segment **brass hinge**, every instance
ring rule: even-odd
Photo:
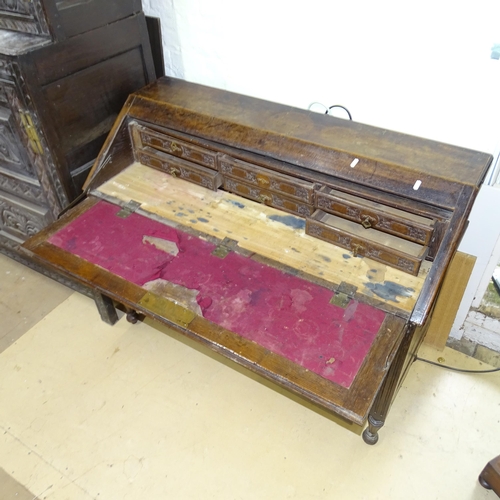
[[[226,257],[229,253],[235,249],[238,244],[238,241],[225,237],[217,247],[213,250],[211,254],[222,259]]]
[[[23,126],[28,137],[29,142],[32,149],[35,154],[43,155],[43,150],[40,139],[32,118],[28,112],[22,111],[20,113],[21,122]]]
[[[118,211],[116,215],[121,218],[126,218],[136,211],[141,205],[141,203],[137,202],[134,200],[130,200]]]
[[[357,290],[356,286],[349,284],[345,282],[341,282],[330,301],[331,304],[345,309],[349,304],[351,300],[354,296]]]

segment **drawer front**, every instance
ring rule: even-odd
[[[220,172],[225,176],[229,176],[235,179],[240,180],[248,184],[262,188],[287,197],[294,198],[307,203],[312,203],[314,193],[313,184],[299,179],[284,175],[237,160],[227,156],[222,156],[219,161]]]
[[[372,239],[365,238],[359,234],[349,231],[344,224],[335,225],[335,218],[319,210],[314,213],[313,217],[306,219],[306,234],[313,236],[351,251],[355,257],[367,257],[413,275],[417,276],[422,262],[428,251],[428,247],[420,246],[412,242],[411,247],[404,244],[408,242],[401,240],[397,246],[392,242],[385,244],[379,241]],[[372,236],[379,232],[371,228]],[[411,253],[404,251],[405,245]],[[334,218],[334,222],[330,221]]]
[[[139,152],[138,157],[139,161],[143,164],[163,171],[175,177],[181,178],[209,189],[216,190],[222,185],[222,177],[219,172],[191,163],[167,154],[148,149]]]
[[[234,180],[230,178],[224,177],[224,188],[225,190],[242,196],[275,208],[303,217],[309,217],[314,211],[314,206],[304,203],[298,201],[267,190],[256,187]]]
[[[24,240],[38,232],[52,221],[48,209],[43,207],[39,207],[35,205],[0,191],[0,230],[4,233],[9,234],[19,239]]]
[[[316,194],[316,206],[324,211],[361,224],[365,228],[375,228],[381,231],[398,236],[423,245],[427,245],[431,239],[433,231],[433,220],[418,216],[414,216],[401,210],[396,209],[336,191],[329,188],[323,187]]]
[[[191,161],[206,167],[217,170],[216,153],[200,147],[166,135],[157,133],[138,126],[140,141],[143,147],[146,146],[159,150],[180,158]]]

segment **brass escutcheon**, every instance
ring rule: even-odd
[[[266,203],[272,201],[271,197],[268,196],[264,194],[260,194],[262,195],[259,195],[258,200],[262,203]]]
[[[365,229],[367,229],[372,227],[375,225],[375,221],[372,217],[368,216],[366,216],[362,219],[361,224]]]
[[[174,142],[172,142],[170,146],[171,151],[175,152],[178,151],[182,151],[182,149]]]
[[[178,173],[179,175],[179,170],[178,170],[174,168],[170,168],[170,173],[173,177],[177,177]]]

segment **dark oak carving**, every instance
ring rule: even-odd
[[[9,199],[11,194],[34,205],[33,214],[22,207],[3,208],[2,224],[5,230],[4,239],[12,236],[15,245],[57,217],[81,192],[82,185],[94,159],[129,93],[145,85],[155,77],[146,24],[139,0],[106,1],[98,0],[0,0],[0,29],[4,29],[0,38],[0,174],[0,199]],[[40,218],[34,216],[37,212],[47,214]]]

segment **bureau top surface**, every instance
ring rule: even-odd
[[[243,148],[311,169],[334,175],[342,162],[340,157],[336,156],[336,166],[332,168],[332,157],[330,153],[354,155],[359,161],[355,167],[366,175],[391,177],[399,170],[456,183],[479,186],[492,159],[490,155],[476,151],[362,124],[230,92],[166,77],[134,94],[150,102],[154,121],[165,126],[177,126],[208,139]],[[358,174],[349,162],[346,171]]]

